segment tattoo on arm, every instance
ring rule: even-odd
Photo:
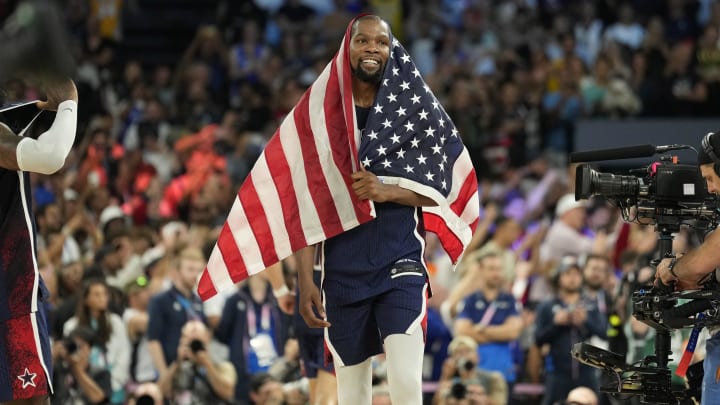
[[[15,135],[6,125],[0,125],[0,167],[11,170],[20,170],[17,161],[17,145],[22,139],[22,137]]]

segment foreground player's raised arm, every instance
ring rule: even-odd
[[[78,99],[77,90],[71,79],[63,82],[54,83],[45,87],[48,101],[37,103],[38,108],[57,111],[56,117],[50,129],[40,135],[37,140],[23,137],[17,144],[16,151],[17,168],[24,171],[29,171],[44,174],[51,174],[61,169],[74,143],[77,125],[77,103]]]

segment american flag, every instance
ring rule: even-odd
[[[208,299],[218,292],[266,268],[302,248],[325,240],[372,219],[375,215],[372,202],[359,200],[352,191],[352,173],[362,168],[376,174],[385,184],[395,184],[435,200],[439,206],[423,208],[425,229],[438,235],[442,245],[454,263],[458,261],[471,237],[479,216],[476,175],[469,156],[452,121],[422,78],[408,53],[396,39],[392,39],[392,49],[376,99],[363,132],[358,131],[351,91],[351,72],[348,51],[352,25],[351,21],[338,52],[282,123],[240,189],[199,283],[198,292],[202,299]]]

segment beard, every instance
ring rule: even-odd
[[[366,71],[362,68],[359,62],[357,68],[351,67],[351,71],[354,76],[360,80],[372,84],[378,84],[381,82],[383,73],[384,71],[385,65],[380,66],[380,68],[374,73],[370,73]]]
[[[579,293],[582,291],[582,287],[580,286],[577,287],[573,286],[563,286],[559,288],[565,293],[568,294],[572,294]]]

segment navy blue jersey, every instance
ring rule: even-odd
[[[421,208],[391,203],[375,203],[376,218],[321,243],[321,265],[324,271],[322,283],[323,292],[330,298],[336,299],[338,303],[356,302],[389,290],[392,286],[389,270],[395,263],[403,261],[423,263],[424,239],[424,231]],[[363,133],[371,108],[355,107],[358,127]]]
[[[356,116],[356,120],[358,125],[358,129],[362,132],[364,129],[370,113],[371,109],[370,107],[366,108],[357,106],[355,106]]]
[[[35,228],[31,214],[31,193],[28,173],[0,169],[0,188],[3,192],[4,197],[0,198],[0,314],[1,320],[13,319],[37,311],[37,297],[39,285],[39,274],[37,266],[35,246]]]
[[[424,335],[426,328],[426,313],[428,292],[427,275],[423,257],[425,245],[424,237],[425,233],[421,208],[387,202],[374,204],[376,218],[327,240],[321,244],[322,291],[324,296],[327,319],[333,326],[326,329],[326,343],[332,355],[335,366],[355,365],[373,355],[383,353],[383,340],[393,334],[411,334],[420,326]],[[369,110],[356,108],[358,127],[364,129]]]
[[[36,229],[32,213],[32,196],[28,173],[0,168],[0,188],[4,197],[0,197],[0,320],[14,319],[37,311],[38,290],[45,287],[41,281],[37,265],[36,246]],[[0,121],[7,125],[16,133],[20,132],[39,114],[33,103],[8,110],[0,109]],[[36,137],[34,131],[27,130],[25,135]]]
[[[323,275],[322,288],[326,296],[336,299],[338,303],[351,303],[391,290],[390,267],[399,262],[408,262],[423,263],[424,237],[421,208],[402,205],[394,203],[375,203],[376,219],[375,219],[327,240],[322,245]]]

